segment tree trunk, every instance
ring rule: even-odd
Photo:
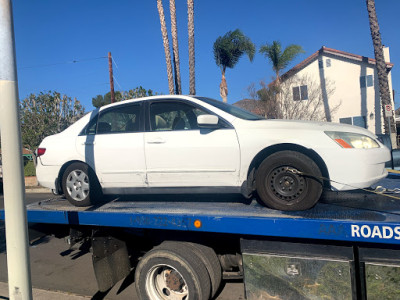
[[[384,58],[382,45],[378,21],[375,8],[375,0],[366,0],[367,9],[368,11],[370,28],[373,45],[374,49],[379,86],[380,95],[382,108],[382,115],[385,116],[385,105],[391,105],[391,101],[388,80],[386,65]],[[392,129],[389,129],[388,118],[384,117],[384,125],[385,133],[391,136],[394,128],[392,125]],[[391,124],[395,124],[392,118]]]
[[[192,95],[196,95],[195,82],[195,55],[194,34],[194,0],[189,0],[187,1],[188,9],[188,33],[189,39],[188,37],[189,51],[189,94]]]
[[[182,94],[181,82],[180,69],[179,50],[178,41],[177,27],[176,12],[175,0],[170,0],[170,4],[171,26],[171,32],[173,44],[173,55],[175,74],[175,94]]]
[[[279,71],[276,71],[275,89],[275,93],[274,102],[275,102],[273,106],[274,112],[274,118],[279,119],[283,117],[281,111],[280,107],[281,105],[281,81]]]
[[[227,83],[225,77],[225,69],[222,69],[222,79],[220,85],[220,95],[223,100],[224,103],[227,103],[227,98],[228,92]]]
[[[164,12],[162,2],[162,0],[157,0],[157,6],[159,14],[162,34],[163,42],[165,53],[165,55],[167,70],[168,81],[169,91],[170,94],[174,94],[174,84],[173,80],[172,67],[170,50],[168,36],[166,25]]]

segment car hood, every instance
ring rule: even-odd
[[[265,120],[247,121],[245,120],[235,119],[233,123],[235,127],[239,127],[245,129],[266,129],[270,130],[279,129],[289,129],[295,131],[303,130],[312,131],[335,131],[356,133],[366,135],[371,137],[375,139],[377,138],[373,133],[363,128],[356,126],[338,123],[324,122],[307,121],[297,120],[280,120],[282,119]]]

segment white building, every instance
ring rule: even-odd
[[[311,79],[321,87],[324,106],[323,108],[326,121],[346,123],[361,126],[377,134],[383,133],[383,120],[375,59],[365,57],[325,47],[322,48],[281,76],[283,82],[289,82],[291,78],[298,77],[300,78],[305,76]],[[300,86],[291,86],[290,90],[294,101],[308,101],[309,86],[305,85]],[[394,65],[390,63],[389,48],[385,46],[384,51],[388,75],[389,87],[391,94],[392,108],[394,108],[392,87],[391,70]],[[327,83],[334,86],[334,90],[327,93],[326,88]]]

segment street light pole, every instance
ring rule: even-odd
[[[3,174],[4,203],[6,236],[9,294],[10,300],[28,300],[32,299],[32,289],[31,284],[28,239],[27,220],[26,216],[24,178],[23,171],[21,134],[18,95],[15,53],[13,24],[11,0],[0,0],[0,121],[2,152]]]

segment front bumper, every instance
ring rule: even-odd
[[[333,190],[340,191],[352,190],[362,188],[367,188],[387,176],[388,172],[385,168],[385,163],[390,160],[390,152],[386,147],[371,149],[341,149],[341,155],[338,156],[335,150],[336,154],[329,155],[324,159],[327,165],[331,181],[331,186]]]

